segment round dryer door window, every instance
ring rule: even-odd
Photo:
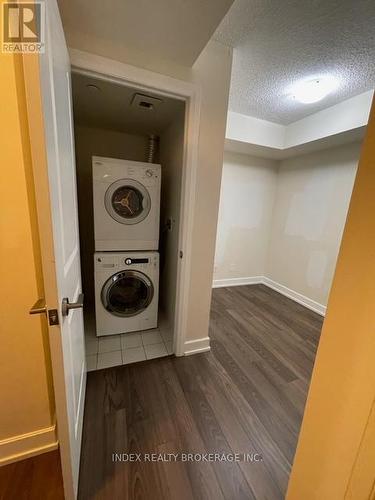
[[[117,316],[128,317],[137,315],[146,309],[151,302],[154,294],[154,289],[151,281],[143,272],[132,270],[120,272],[109,278],[103,286],[101,296],[102,302],[106,310]]]
[[[150,196],[146,188],[142,184],[135,180],[129,179],[122,179],[111,184],[107,190],[105,196],[105,207],[110,216],[115,220],[123,224],[137,224],[146,218],[150,211],[151,207],[151,201]]]

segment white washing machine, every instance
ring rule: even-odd
[[[161,182],[161,165],[93,156],[92,161],[95,246],[95,251],[136,250],[157,250],[159,241],[160,194]]]
[[[145,330],[157,327],[158,315],[159,270],[159,254],[155,252],[95,252],[94,257],[95,279],[95,293],[96,327],[97,336],[103,336]]]

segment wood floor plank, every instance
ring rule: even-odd
[[[4,466],[0,467],[0,500],[64,500],[64,495],[60,459],[59,450],[56,450]]]
[[[259,440],[261,433],[259,426],[260,422],[257,422],[257,436],[255,440],[253,432],[247,432],[247,425],[243,426],[243,421],[239,407],[242,406],[244,414],[246,414],[246,421],[250,420],[246,407],[240,399],[231,402],[231,397],[228,398],[228,393],[225,389],[225,384],[217,384],[220,380],[220,376],[214,368],[213,364],[209,364],[206,353],[193,358],[196,371],[200,374],[199,378],[199,382],[206,397],[215,413],[222,430],[233,452],[242,455],[246,453],[261,453],[264,449]],[[257,498],[282,498],[282,490],[279,486],[278,481],[271,473],[268,467],[268,463],[269,457],[262,457],[262,461],[250,462],[240,461],[239,465],[256,499]],[[284,481],[286,483],[288,474],[285,474]],[[233,398],[233,387],[230,392]]]
[[[211,345],[215,350],[215,356],[222,365],[229,375],[233,383],[240,391],[249,404],[253,409],[257,416],[263,423],[274,440],[277,440],[278,446],[290,463],[293,458],[295,437],[288,426],[285,421],[280,418],[280,414],[272,409],[271,405],[264,396],[261,388],[257,388],[241,369],[236,361],[229,354],[220,342],[213,340]]]
[[[79,494],[79,499],[174,500],[219,500],[223,499],[280,500],[284,497],[295,451],[310,379],[322,323],[320,316],[263,285],[254,285],[213,290],[210,327],[211,352],[183,358],[163,358],[89,373],[85,407]],[[262,454],[260,462],[199,462],[181,459],[183,453],[246,453],[250,452]],[[112,453],[136,453],[177,454],[177,461],[157,461],[113,462]]]
[[[161,373],[164,390],[172,413],[174,414],[179,436],[178,443],[179,447],[178,451],[185,453],[205,453],[207,451],[188,403],[184,392],[179,382],[177,374],[174,369],[174,363],[170,360],[161,364]],[[221,499],[225,498],[220,487],[213,469],[211,463],[187,462],[187,469],[195,499]]]
[[[299,349],[299,343],[293,340],[289,341],[290,336],[286,334],[286,340],[283,330],[274,331],[271,335],[264,326],[262,328],[259,321],[255,321],[245,312],[241,314],[238,311],[228,310],[228,313],[237,325],[241,325],[249,335],[245,337],[246,341],[249,345],[267,345],[267,350],[261,359],[278,374],[281,381],[290,382],[297,379],[297,375],[310,380],[314,359],[310,358],[303,349]],[[281,375],[284,371],[284,376]]]
[[[179,380],[191,409],[206,448],[211,453],[226,454],[233,454],[234,452],[229,445],[218,421],[199,383],[196,371],[193,375],[191,371],[191,361],[187,359],[181,359],[175,365]],[[213,468],[225,498],[249,500],[256,499],[252,491],[246,481],[238,464],[234,462],[223,462],[219,461],[214,463]]]
[[[252,393],[255,393],[261,389],[260,397],[270,404],[277,413],[281,412],[286,422],[289,422],[289,430],[294,434],[296,425],[295,419],[299,419],[300,416],[298,411],[285,395],[280,388],[281,384],[286,381],[281,379],[279,373],[271,366],[262,360],[254,361],[247,355],[248,347],[245,343],[240,344],[234,341],[236,337],[235,335],[223,335],[219,328],[215,331],[215,338],[219,342],[221,342],[231,358],[235,359],[244,376],[248,379],[248,383],[252,385]],[[298,377],[294,376],[293,381]],[[277,379],[278,383],[274,383]]]
[[[320,321],[316,317],[313,323],[311,322],[312,314],[318,317],[320,316],[279,294],[268,289],[262,285],[258,285],[258,293],[254,293],[254,296],[248,296],[244,287],[235,287],[234,293],[237,300],[241,298],[251,311],[262,319],[267,320],[276,327],[281,329],[290,330],[301,337],[306,342],[315,345],[318,338],[315,325],[315,321]],[[263,289],[267,290],[263,297]],[[296,305],[303,310],[296,309]],[[280,296],[275,298],[275,294]]]
[[[215,356],[211,356],[207,355],[206,361],[209,365],[210,372],[221,385],[224,391],[230,407],[241,424],[248,437],[249,449],[263,455],[263,462],[268,470],[273,481],[276,481],[278,487],[283,491],[283,485],[286,486],[290,471],[291,465],[280,449],[277,442],[273,440],[263,423],[255,413],[253,408],[234,384],[231,378],[220,363]],[[261,482],[261,491],[267,492],[265,480],[263,485]],[[270,495],[265,498],[278,498],[280,497]],[[257,498],[263,496],[258,493]]]

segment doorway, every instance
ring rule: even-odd
[[[181,226],[181,201],[184,156],[185,114],[185,101],[105,79],[92,74],[73,71],[72,76],[72,86],[80,242],[83,291],[85,295],[85,326],[87,367],[89,371],[174,354],[175,322],[179,249],[179,238]],[[139,280],[132,277],[122,279],[134,284],[131,300],[142,306],[127,313],[123,319],[117,319],[121,312],[107,301],[106,306],[116,317],[113,322],[108,318],[109,324],[97,329],[95,318],[104,322],[107,316],[105,311],[101,313],[104,287],[108,285],[108,279],[114,276],[116,289],[111,288],[113,297],[118,298],[121,289],[129,292],[129,287],[116,278],[127,268],[124,264],[115,274],[109,271],[103,279],[103,273],[97,272],[98,259],[110,258],[117,249],[117,257],[135,249],[135,257],[147,258],[149,251],[139,252],[136,242],[120,243],[113,241],[104,247],[106,253],[95,259],[97,225],[94,232],[94,219],[103,215],[99,212],[105,208],[100,196],[93,197],[93,173],[94,165],[99,172],[105,163],[118,161],[126,170],[126,162],[131,162],[132,168],[143,168],[150,159],[150,167],[157,164],[161,165],[160,220],[157,229],[159,243],[157,248],[153,247],[159,254],[159,273],[150,284],[157,302],[153,328],[133,326],[134,318],[145,309],[142,289],[147,291],[148,283],[138,287]],[[143,225],[151,217],[152,205],[159,205],[159,194],[155,192],[155,201],[144,188],[135,190],[133,185],[133,191],[141,197],[140,206],[149,200],[146,217],[137,217]],[[122,223],[122,213],[113,215],[113,209],[109,215],[114,219],[113,239],[126,227]],[[114,322],[119,323],[119,331],[110,330]],[[106,197],[112,187],[105,188]],[[111,186],[122,182],[117,179]],[[142,187],[141,183],[135,180],[136,185]],[[151,300],[146,306],[153,307]],[[119,177],[127,177],[124,172]],[[133,217],[130,222],[135,226]],[[113,265],[108,261],[105,266]],[[135,300],[139,294],[140,300]]]

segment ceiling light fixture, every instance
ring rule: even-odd
[[[293,85],[290,90],[290,94],[292,98],[302,103],[307,104],[313,103],[321,100],[338,87],[338,82],[336,78],[327,75],[314,78],[305,79],[298,82]]]

